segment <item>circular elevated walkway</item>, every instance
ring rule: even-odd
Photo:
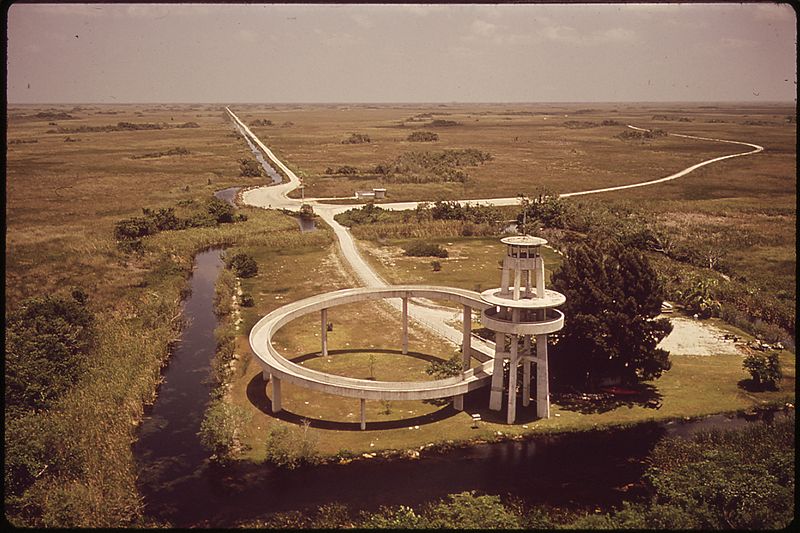
[[[284,306],[266,315],[252,328],[249,339],[252,350],[256,354],[263,371],[271,376],[314,390],[341,396],[372,400],[424,400],[457,396],[486,385],[491,377],[492,367],[491,359],[454,377],[439,380],[406,382],[374,381],[333,375],[303,367],[288,360],[275,349],[271,341],[276,332],[288,322],[307,314],[350,303],[390,298],[421,298],[450,301],[482,311],[490,306],[476,292],[455,288],[419,285],[402,285],[385,287],[345,289],[313,296]]]

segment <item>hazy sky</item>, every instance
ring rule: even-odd
[[[796,101],[796,14],[788,4],[747,3],[743,4],[633,4],[383,5],[221,4],[14,4],[8,11],[8,103],[195,102],[232,103],[257,102],[467,102],[630,101]]]

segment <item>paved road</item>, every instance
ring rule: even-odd
[[[245,204],[266,208],[279,208],[298,211],[303,202],[288,197],[288,193],[297,188],[301,183],[298,177],[265,146],[230,109],[225,108],[242,134],[248,136],[253,143],[260,147],[274,164],[285,172],[289,179],[287,183],[256,188],[243,192],[242,199]],[[331,226],[339,242],[342,254],[364,287],[380,287],[388,285],[361,256],[348,229],[333,220],[336,214],[365,204],[357,201],[347,205],[335,205],[322,203],[319,199],[305,199],[306,203],[313,205],[315,213]],[[764,150],[762,146],[744,142],[669,133],[673,136],[747,146],[752,150],[717,157],[703,161],[663,178],[633,184],[561,194],[561,197],[588,195],[654,185],[681,178],[704,166],[727,159],[755,154]],[[409,304],[409,316],[458,345],[462,339],[460,329],[449,326],[448,322],[458,322],[460,314],[449,309],[431,305],[427,302],[421,302],[427,305]],[[500,206],[519,205],[520,197],[464,200],[458,202],[476,205],[491,205]],[[420,202],[396,202],[380,204],[383,209],[400,210],[415,209]],[[490,353],[492,346],[474,337],[472,346],[484,353]],[[649,131],[629,124],[630,129],[641,131]],[[400,303],[389,300],[398,310]]]

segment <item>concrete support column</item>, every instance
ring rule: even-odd
[[[365,430],[366,426],[366,416],[365,399],[363,398],[361,399],[360,400],[360,428],[361,430]]]
[[[515,268],[514,275],[514,280],[513,299],[517,301],[520,297],[521,274],[521,270]]]
[[[504,260],[504,263],[501,275],[501,290],[500,294],[505,295],[509,294],[509,274],[510,270],[506,265]]]
[[[496,346],[493,364],[493,371],[491,385],[489,408],[491,410],[497,411],[501,410],[502,404],[503,382],[503,366],[505,339],[505,334],[500,332],[495,332],[495,342]]]
[[[402,353],[407,355],[408,351],[408,296],[402,298]]]
[[[262,370],[262,377],[265,384],[269,382],[270,380],[270,373],[266,370]]]
[[[549,392],[548,362],[547,360],[547,334],[536,335],[537,368],[536,390],[537,416],[540,418],[550,418]]]
[[[507,423],[510,424],[514,423],[516,415],[516,396],[518,357],[518,335],[511,335],[510,361],[509,372],[508,402]]]
[[[272,399],[271,403],[272,407],[272,413],[277,413],[282,410],[281,393],[281,379],[276,376],[272,376],[270,380],[272,384]]]
[[[537,297],[542,298],[545,296],[544,275],[544,262],[542,256],[537,256],[535,262],[535,266],[536,270],[535,273],[536,279]]]
[[[531,356],[531,335],[524,335],[523,354],[525,358],[523,361],[523,390],[522,403],[524,407],[528,407],[530,403],[531,386],[531,362],[529,357]]]
[[[464,407],[464,395],[458,395],[453,397],[453,406],[455,410],[459,411],[463,411]]]
[[[465,371],[470,368],[471,356],[471,338],[472,316],[472,307],[465,305],[463,307],[463,323],[462,346],[462,370]]]
[[[523,276],[524,274],[525,284],[525,297],[529,298],[532,297],[531,286],[532,274],[531,270],[525,270]]]
[[[322,356],[328,356],[327,333],[327,309],[321,309],[321,348]]]

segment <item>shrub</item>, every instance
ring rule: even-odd
[[[439,136],[437,133],[426,131],[415,131],[408,136],[407,140],[411,142],[434,142],[439,140]]]
[[[369,203],[359,208],[354,208],[334,216],[334,219],[341,224],[350,227],[356,225],[373,224],[390,218],[388,211],[377,206],[372,203]]]
[[[751,374],[754,385],[759,388],[776,390],[782,378],[782,373],[779,358],[777,353],[771,353],[769,354],[752,354],[745,357],[743,361],[743,368]]]
[[[490,495],[478,495],[473,491],[449,495],[442,501],[431,507],[429,513],[425,513],[429,520],[429,527],[433,529],[445,528],[466,529],[520,529],[520,517],[504,505],[498,496]]]
[[[304,464],[316,464],[320,462],[320,458],[316,448],[316,437],[309,432],[309,423],[305,420],[302,429],[282,425],[276,425],[269,430],[265,443],[267,460],[282,468],[293,469]]]
[[[240,252],[225,260],[226,267],[234,271],[237,277],[244,278],[254,277],[258,272],[258,266],[255,260],[249,255],[243,252]]]
[[[248,158],[243,158],[239,160],[240,166],[240,175],[244,177],[262,177],[262,169],[258,162]]]
[[[241,448],[241,437],[248,421],[248,415],[243,407],[236,405],[232,405],[220,398],[212,401],[205,413],[198,435],[203,446],[220,459],[228,459]]]
[[[432,269],[434,272],[438,272],[441,271],[441,263],[438,261],[433,261],[429,264],[431,264]]]
[[[342,144],[356,144],[369,143],[372,141],[368,135],[359,133],[352,133],[349,138],[342,141]]]
[[[447,250],[440,245],[432,243],[427,243],[423,241],[417,241],[404,248],[405,252],[405,255],[419,257],[432,257],[447,258],[449,254]]]
[[[26,300],[19,309],[11,313],[6,322],[5,384],[5,404],[7,409],[38,410],[47,408],[78,381],[88,369],[90,363],[89,354],[95,343],[94,316],[79,299],[45,296]]]
[[[228,203],[218,198],[212,196],[209,201],[207,207],[208,214],[218,223],[228,223],[233,222],[234,207]]]
[[[135,217],[122,220],[116,223],[114,233],[116,240],[120,241],[129,240],[134,240],[157,232],[157,227],[154,220],[149,217]]]
[[[426,374],[433,376],[437,379],[443,379],[459,375],[462,371],[462,355],[456,352],[448,361],[433,361],[429,363],[425,370]]]
[[[247,293],[243,293],[240,298],[240,305],[243,307],[250,307],[254,306],[255,302],[253,297],[251,294]]]

